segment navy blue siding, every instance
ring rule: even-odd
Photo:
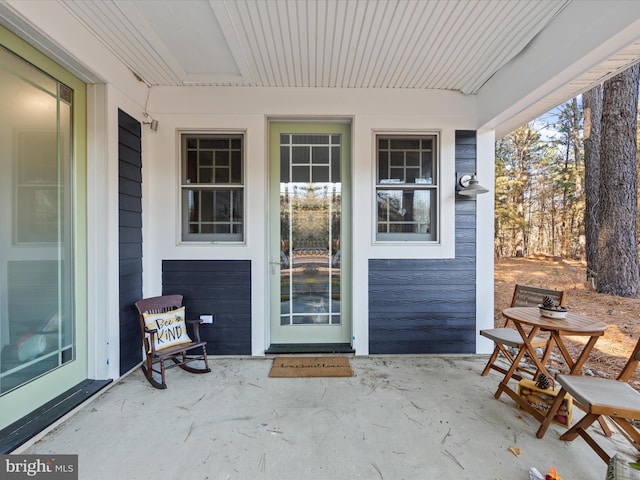
[[[138,365],[142,359],[142,343],[138,315],[133,303],[142,298],[142,196],[141,123],[119,109],[118,113],[119,129],[119,279],[120,371],[121,375]]]
[[[371,354],[471,353],[475,353],[476,309],[476,201],[458,196],[455,207],[456,250],[454,259],[417,259],[369,260],[369,349]],[[476,131],[456,131],[456,172],[476,172]]]
[[[251,355],[251,262],[247,260],[164,260],[162,270],[162,286],[163,294],[183,294],[187,319],[197,319],[203,314],[215,314],[215,320],[212,325],[204,324],[200,326],[201,338],[207,341],[207,354],[212,355]]]

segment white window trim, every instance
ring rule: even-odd
[[[415,183],[414,191],[436,191],[436,202],[434,215],[435,219],[432,228],[435,228],[435,239],[411,239],[405,237],[417,237],[422,234],[386,233],[382,234],[378,231],[379,223],[377,212],[375,217],[375,243],[387,244],[390,243],[400,243],[404,244],[408,243],[421,244],[438,243],[440,230],[439,225],[440,184],[439,151],[440,137],[438,133],[402,133],[386,134],[378,132],[375,137],[375,151],[374,149],[376,169],[374,176],[374,187],[376,198],[376,213],[377,211],[378,193],[380,187],[385,182],[378,182],[379,166],[379,142],[380,138],[417,138],[435,137],[435,145],[433,155],[434,168],[436,172],[435,181],[425,187]],[[388,183],[388,189],[393,189],[394,183]],[[405,188],[409,184],[401,183]]]
[[[371,221],[371,248],[369,252],[369,258],[384,259],[424,259],[431,258],[436,259],[455,258],[455,129],[425,129],[416,130],[409,128],[401,129],[371,129],[371,158],[369,163],[371,170],[370,197]],[[413,136],[428,135],[437,135],[438,139],[437,166],[437,175],[439,186],[437,213],[437,241],[381,241],[376,239],[377,221],[376,175],[377,163],[377,137],[385,135],[409,135]]]
[[[247,203],[248,199],[247,186],[247,133],[246,129],[176,129],[177,137],[176,143],[177,147],[177,191],[176,195],[178,208],[177,209],[176,233],[177,245],[190,246],[188,247],[201,245],[205,246],[216,245],[228,247],[233,246],[247,246],[247,235],[248,225],[247,216],[248,208]],[[242,173],[243,207],[243,236],[242,240],[228,240],[218,239],[214,240],[198,239],[184,239],[183,234],[184,211],[183,206],[183,191],[184,187],[183,180],[183,137],[186,135],[201,135],[230,136],[234,135],[242,137]]]

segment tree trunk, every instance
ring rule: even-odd
[[[598,292],[634,298],[638,296],[639,273],[637,235],[637,177],[636,160],[637,146],[636,142],[637,124],[638,82],[640,75],[640,63],[607,81],[604,86],[601,143],[600,195],[598,252],[597,288]]]
[[[597,86],[583,94],[584,126],[584,153],[585,175],[584,181],[585,203],[584,223],[585,227],[585,247],[587,280],[591,282],[597,272],[598,258],[598,234],[599,228],[598,219],[600,160],[601,122],[602,112],[602,86]]]

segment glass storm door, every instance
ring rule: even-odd
[[[86,267],[83,210],[86,201],[83,184],[84,160],[81,147],[84,141],[85,84],[6,33],[0,28],[0,42],[20,50],[29,60],[46,69],[47,73],[0,46],[0,139],[0,178],[3,186],[0,190],[0,202],[3,206],[3,221],[0,227],[0,411],[0,430],[87,378],[86,284]]]
[[[271,212],[270,243],[271,329],[271,344],[348,343],[351,338],[351,330],[349,296],[348,235],[350,220],[348,205],[348,154],[350,150],[350,124],[294,124],[271,124]]]

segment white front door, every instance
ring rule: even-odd
[[[350,209],[349,201],[350,123],[270,123],[270,269],[270,332],[271,344],[302,344],[349,343],[351,339],[350,296]]]

